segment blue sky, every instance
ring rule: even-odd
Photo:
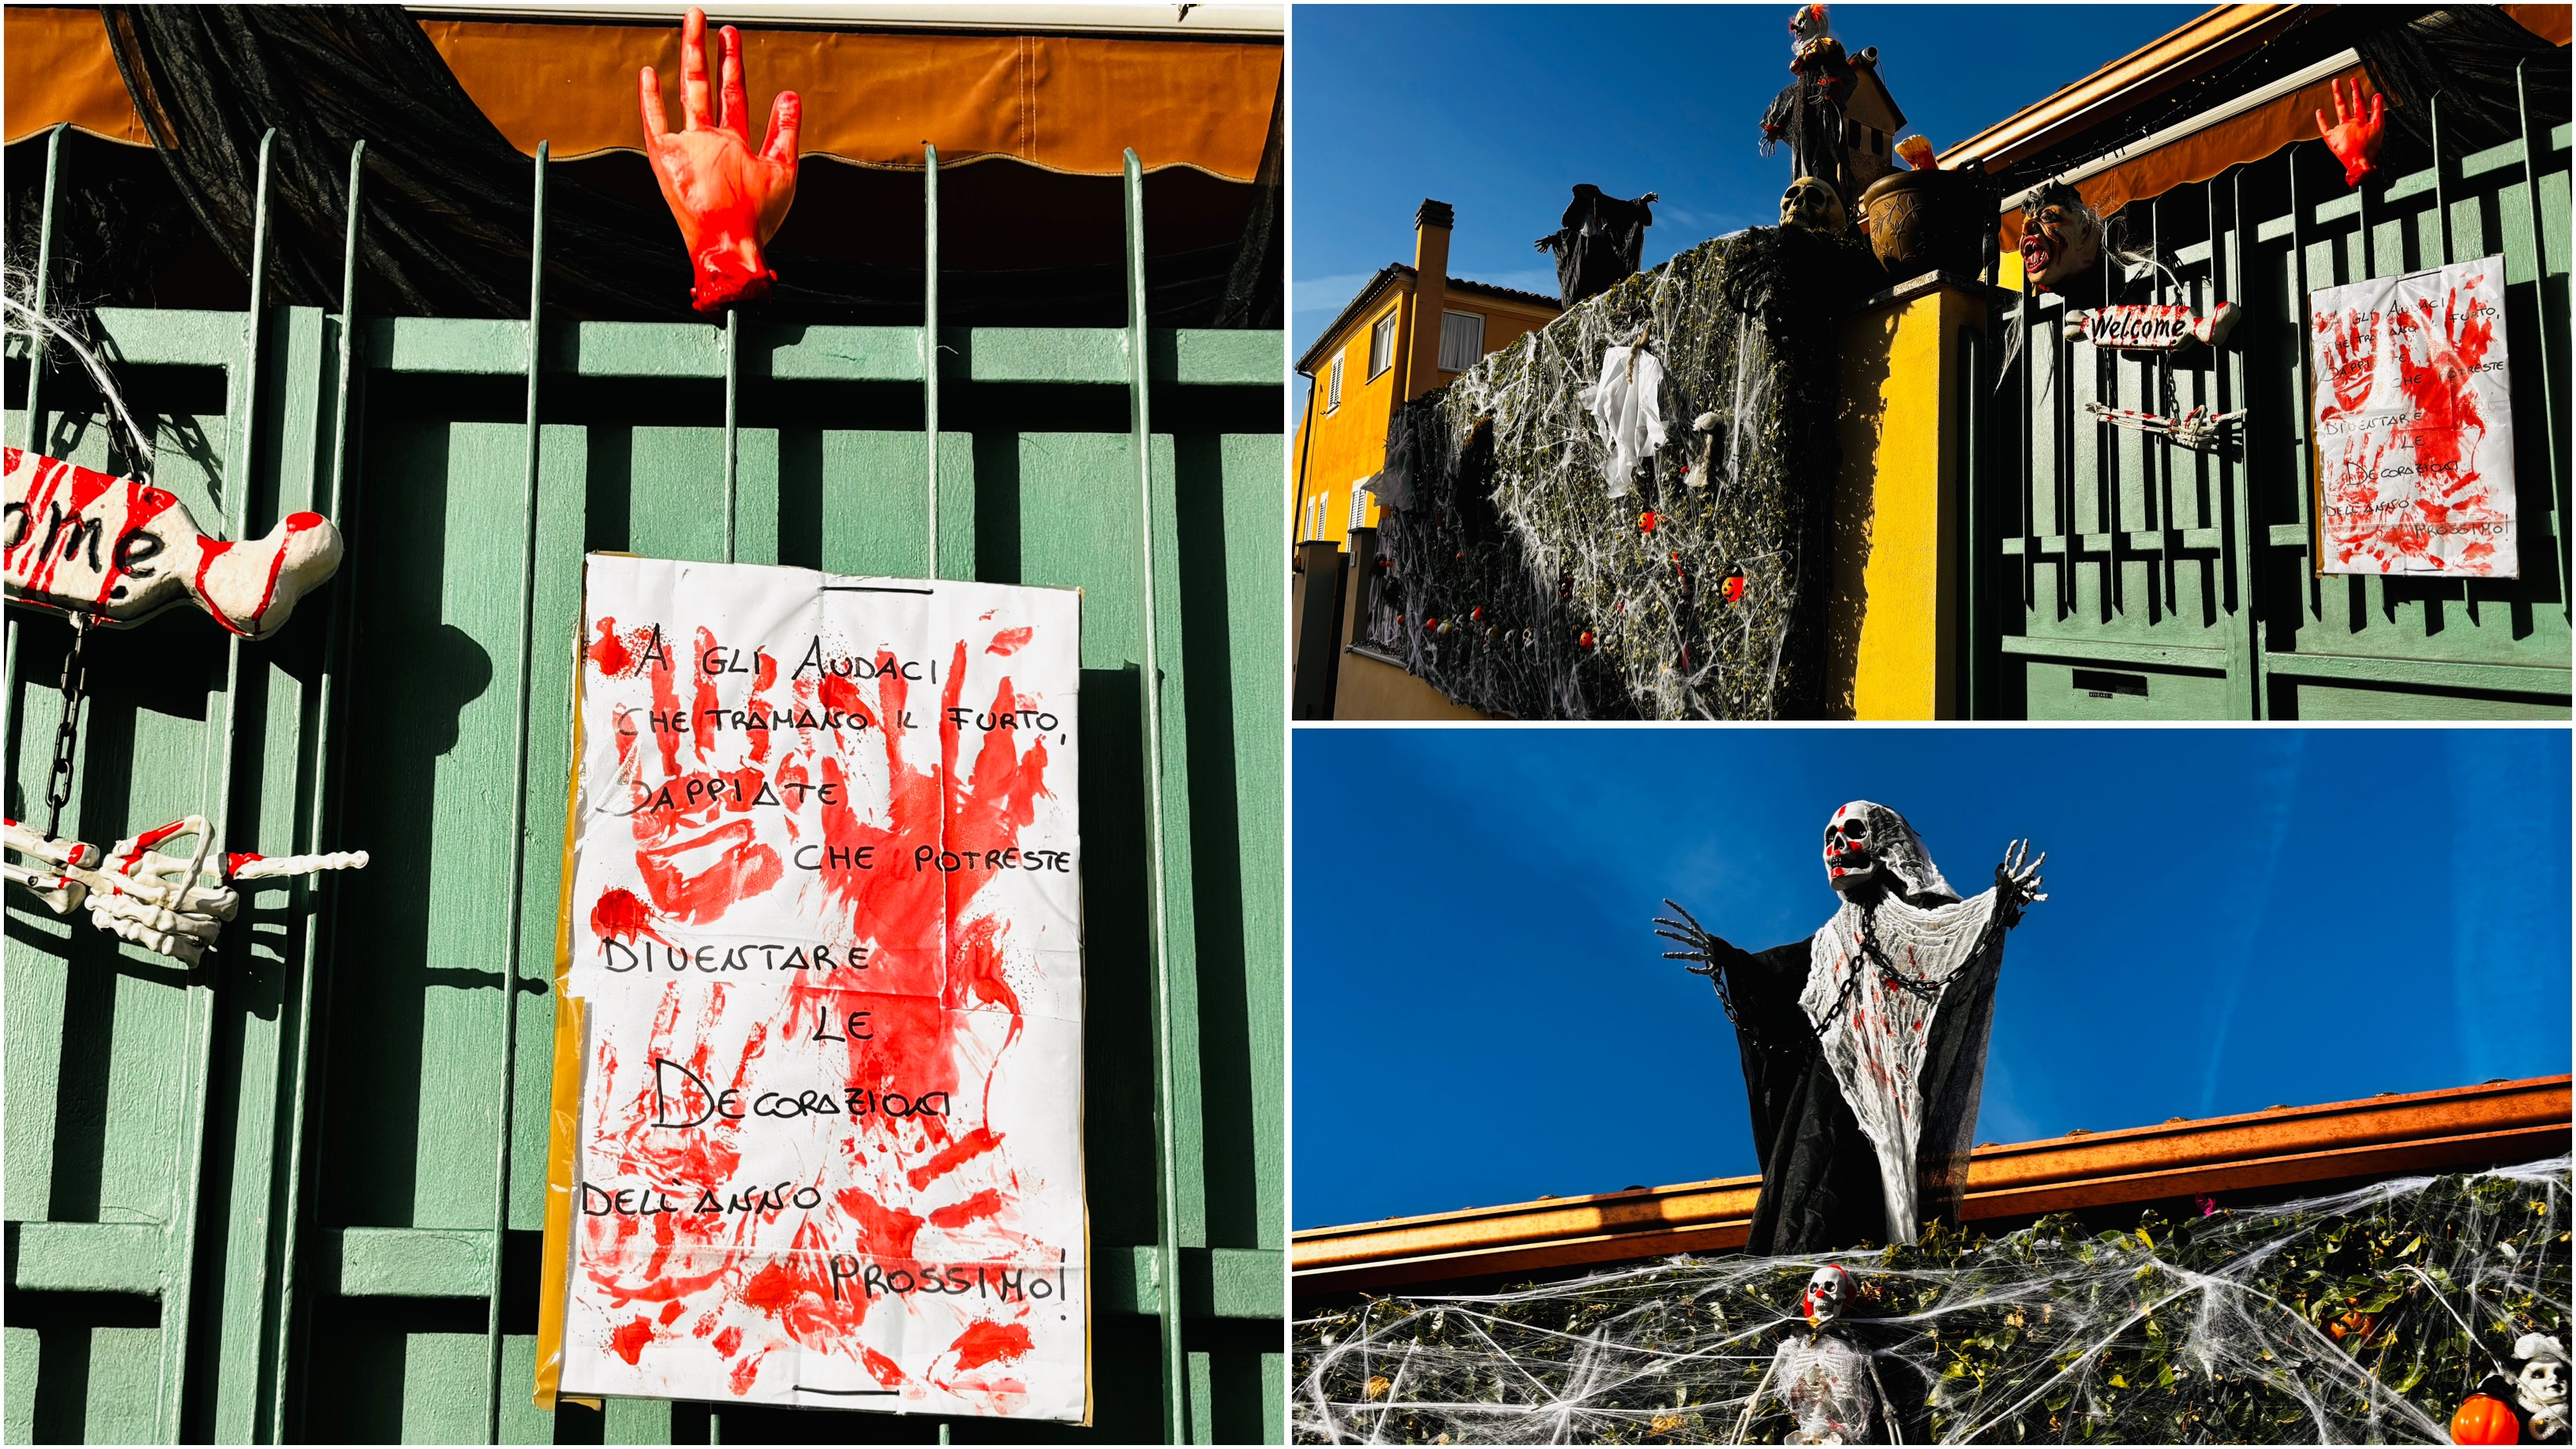
[[[1577,181],[1626,197],[1656,190],[1663,199],[1647,241],[1647,266],[1716,235],[1775,219],[1789,164],[1785,153],[1758,155],[1758,116],[1787,79],[1789,3],[1695,6],[1426,6],[1298,4],[1292,14],[1293,345],[1300,354],[1373,272],[1413,256],[1412,215],[1427,196],[1456,206],[1452,274],[1554,295],[1553,269],[1530,243],[1553,229]],[[2183,24],[2205,6],[1833,6],[1834,30],[1852,51],[1877,46],[1883,77],[1914,131],[1944,148]]]
[[[1808,937],[1835,909],[1818,857],[1823,824],[1846,799],[1874,799],[1907,815],[1954,886],[1981,890],[2007,841],[2028,835],[2047,851],[2048,890],[2007,946],[1977,1140],[2009,1141],[2570,1070],[2570,735],[2554,730],[1882,730],[1829,728],[1297,730],[1294,745],[1293,1044],[1294,1222],[1302,1227],[1756,1171],[1733,1032],[1706,982],[1665,959],[1650,922],[1669,895],[1722,937],[1756,950]]]

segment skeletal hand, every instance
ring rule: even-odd
[[[2029,858],[2027,841],[2017,841],[2010,845],[1995,874],[1996,887],[2007,909],[2016,917],[2024,906],[2049,899],[2041,888],[2043,883],[2040,868],[2046,858],[2044,851],[2035,858]]]
[[[253,854],[226,856],[214,852],[210,826],[202,817],[192,816],[122,841],[107,853],[81,841],[46,837],[15,821],[6,822],[6,847],[54,867],[44,871],[13,863],[5,865],[6,878],[29,888],[59,915],[87,907],[93,927],[192,966],[239,909],[239,895],[225,881],[271,879],[329,869],[362,868],[369,863],[365,851],[265,859]],[[185,855],[167,855],[149,847],[180,837],[194,837],[196,847]]]
[[[1658,917],[1656,921],[1658,935],[1684,946],[1685,950],[1664,952],[1665,959],[1702,963],[1685,968],[1696,974],[1716,978],[1721,970],[1721,960],[1736,950],[1730,944],[1706,931],[1686,909],[1667,898],[1664,903],[1684,919],[1679,921]]]
[[[2337,79],[2332,84],[2336,122],[2330,127],[2321,108],[2314,113],[2318,129],[2333,155],[2344,164],[2348,186],[2357,187],[2375,168],[2375,159],[2384,138],[2384,94],[2370,94],[2366,114],[2362,103],[2363,79],[2356,77],[2348,81]]]
[[[751,149],[740,37],[732,26],[722,27],[720,111],[711,109],[705,50],[706,19],[701,9],[686,12],[682,36],[684,130],[669,134],[658,78],[651,66],[639,71],[639,93],[646,152],[663,195],[679,226],[694,269],[693,305],[700,313],[715,314],[728,305],[765,300],[775,279],[760,250],[778,230],[793,201],[797,172],[797,138],[802,104],[794,91],[777,94],[765,138],[757,154]]]

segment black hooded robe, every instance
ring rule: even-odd
[[[1864,1134],[1799,1002],[1811,970],[1812,939],[1753,953],[1729,946],[1720,956],[1721,988],[1737,1033],[1762,1184],[1746,1250],[1757,1255],[1809,1254],[1879,1244],[1886,1238],[1886,1199],[1871,1141]],[[1922,1071],[1926,1120],[1917,1145],[1919,1200],[1942,1219],[1954,1220],[1965,1177],[1965,1158],[1944,1146],[1974,1124],[1957,1121],[1973,1110],[2001,954],[2001,933],[1949,982],[1932,1024]]]

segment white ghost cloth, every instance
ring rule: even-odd
[[[1847,1340],[1829,1334],[1811,1338],[1794,1336],[1780,1344],[1773,1365],[1778,1396],[1796,1425],[1783,1442],[1801,1444],[1851,1444],[1865,1442],[1874,1414],[1876,1396],[1870,1381],[1866,1356]]]
[[[1934,1022],[1943,1009],[1992,1011],[1990,993],[1953,993],[1948,986],[1973,966],[2000,904],[1994,889],[1970,899],[1917,906],[1891,890],[1868,909],[1849,900],[1811,941],[1810,971],[1798,1003],[1810,1023],[1820,1028],[1819,1048],[1877,1160],[1885,1196],[1887,1243],[1915,1242],[1921,1217],[1919,1162],[1927,1148],[1955,1155],[1966,1143],[1925,1143],[1927,1115],[1923,1071]],[[1973,1130],[1987,1036],[1984,1022],[1968,1023],[1967,1055],[1950,1074],[1951,1089],[1969,1093],[1955,1130],[1963,1135]],[[1865,956],[1861,932],[1872,916],[1877,943],[1897,973],[1938,989],[1926,999],[1895,984]],[[1864,973],[1845,999],[1845,984],[1854,972]],[[1921,867],[1946,891],[1926,858]]]
[[[1577,395],[1577,400],[1591,411],[1610,455],[1607,471],[1610,497],[1624,497],[1634,492],[1634,475],[1649,451],[1662,446],[1667,438],[1660,397],[1665,368],[1653,353],[1641,345],[1608,347],[1598,381]]]

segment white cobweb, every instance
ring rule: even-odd
[[[1812,1257],[1681,1257],[1498,1293],[1371,1300],[1316,1313],[1296,1323],[1292,1426],[1300,1442],[1523,1443],[1728,1443],[1752,1406],[1745,1442],[1779,1442],[1794,1425],[1770,1388],[1751,1402],[1782,1341],[1807,1334],[1798,1296],[1819,1264],[1844,1264],[1863,1293],[1846,1336],[1872,1356],[1906,1442],[2100,1442],[2447,1443],[2449,1413],[2475,1391],[2510,1400],[2513,1345],[2526,1332],[2566,1336],[2569,1313],[2569,1159],[2472,1174],[2387,1180],[2343,1193],[2097,1233],[2062,1216],[1987,1242],[1939,1229],[1915,1246]]]

